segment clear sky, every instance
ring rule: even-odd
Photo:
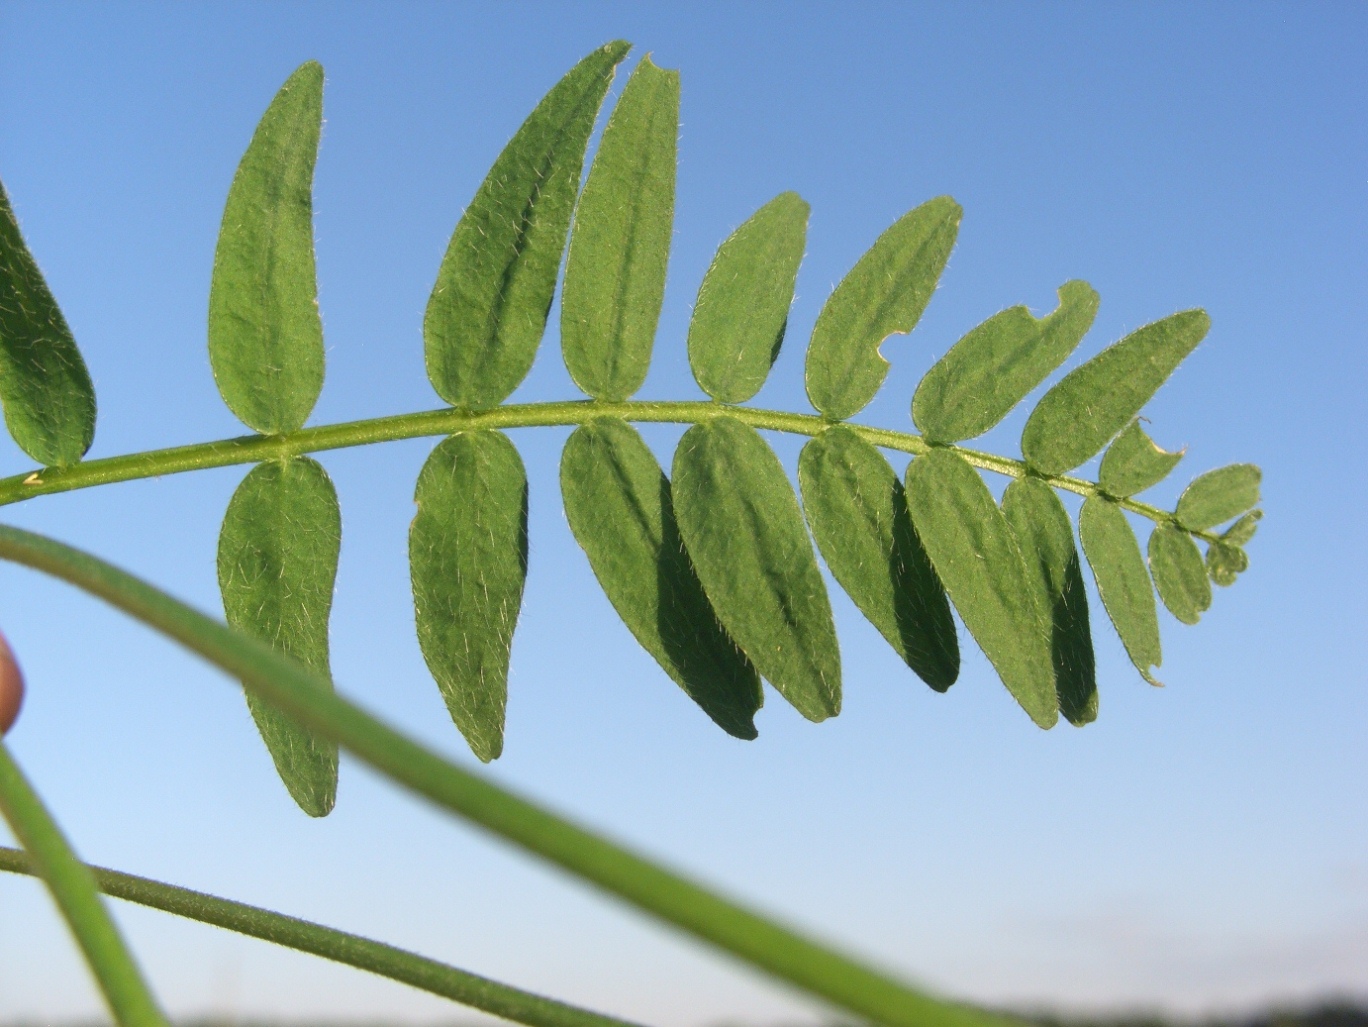
[[[813,727],[771,693],[752,744],[724,736],[666,679],[617,621],[567,530],[556,488],[561,429],[516,432],[531,480],[531,568],[514,651],[506,754],[489,774],[944,992],[989,1003],[1210,1010],[1335,992],[1368,997],[1368,676],[1365,672],[1365,388],[1368,9],[1360,3],[1282,4],[77,4],[0,2],[0,175],[90,364],[101,404],[95,457],[241,434],[209,377],[204,322],[214,241],[229,180],[258,118],[288,72],[308,58],[326,66],[325,129],[316,182],[317,253],[330,374],[312,424],[437,407],[422,368],[420,318],[450,231],[501,147],[546,89],[585,52],[616,37],[684,75],[678,201],[670,281],[646,397],[700,398],[683,353],[690,306],[715,245],[764,201],[794,188],[814,209],[786,350],[757,404],[804,410],[801,352],[823,299],[878,233],[912,205],[948,192],[966,208],[957,249],[920,327],[886,346],[894,371],[862,422],[903,429],[917,379],[965,330],[1009,304],[1051,310],[1057,285],[1081,276],[1101,292],[1101,312],[1075,363],[1139,325],[1193,305],[1210,311],[1214,330],[1146,411],[1157,442],[1189,453],[1154,498],[1168,504],[1198,471],[1245,459],[1263,465],[1266,515],[1247,575],[1192,629],[1163,617],[1165,689],[1144,686],[1095,607],[1102,717],[1087,729],[1034,729],[970,644],[961,680],[943,697],[916,681],[839,590],[832,591],[847,681],[843,715]],[[32,695],[12,745],[88,859],[364,932],[515,983],[655,1024],[815,1022],[824,1011],[413,801],[348,760],[334,816],[309,822],[285,796],[233,684],[166,642],[68,588],[0,566],[0,621],[25,665]],[[413,483],[432,439],[322,455],[341,495],[345,535],[332,634],[334,671],[344,692],[471,764],[414,641],[405,552]],[[118,910],[168,1008],[179,1014],[450,1018],[463,1013],[405,988],[147,911]],[[214,559],[219,519],[244,470],[233,468],[40,499],[0,517],[88,547],[217,614]],[[41,889],[0,878],[0,1019],[88,1016],[98,1003]],[[546,344],[518,399],[571,397],[552,313]],[[1014,455],[1022,413],[981,443]],[[30,466],[8,439],[0,441],[0,475]],[[677,429],[648,435],[666,458]],[[791,470],[798,446],[774,440]]]

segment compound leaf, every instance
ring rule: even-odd
[[[696,380],[709,396],[724,403],[741,403],[751,398],[761,389],[779,352],[784,337],[799,266],[803,257],[810,206],[795,193],[786,191],[762,207],[721,244],[700,287],[688,334],[689,361]]]
[[[1187,487],[1179,498],[1175,513],[1178,521],[1189,530],[1204,530],[1228,521],[1254,507],[1260,500],[1261,471],[1257,466],[1250,464],[1234,464],[1207,472],[1199,476]]]
[[[1048,629],[1060,713],[1077,727],[1096,720],[1098,709],[1095,663],[1086,593],[1069,515],[1054,490],[1036,478],[1015,479],[1007,488],[1002,503],[1003,512],[1017,540],[1029,575],[1034,581]]]
[[[1204,310],[1184,311],[1142,327],[1074,370],[1047,392],[1029,417],[1022,438],[1022,453],[1034,468],[1046,474],[1059,474],[1078,466],[1102,449],[1132,419],[1209,330],[1210,321]]]
[[[1248,568],[1248,556],[1241,546],[1221,541],[1209,544],[1205,562],[1208,575],[1215,584],[1224,587],[1234,584],[1238,576]]]
[[[1254,536],[1257,530],[1258,523],[1262,518],[1262,510],[1253,510],[1240,518],[1222,534],[1221,540],[1232,545],[1242,546],[1248,543]]]
[[[1083,548],[1092,571],[1104,606],[1132,661],[1146,681],[1153,685],[1161,684],[1150,673],[1151,668],[1160,666],[1162,656],[1154,592],[1137,539],[1121,508],[1103,497],[1091,496],[1084,502],[1079,519],[1079,530]]]
[[[1058,711],[1054,668],[1043,614],[1014,533],[979,474],[961,457],[948,449],[935,449],[913,460],[907,472],[906,497],[912,520],[937,572],[965,624],[1013,696],[1038,726],[1049,729],[1057,721]]]
[[[245,477],[231,499],[220,532],[217,563],[219,584],[228,623],[272,645],[278,651],[299,661],[330,683],[328,627],[340,547],[341,523],[336,491],[324,469],[311,458],[300,457],[258,465]],[[320,817],[329,814],[335,802],[338,768],[338,746],[314,735],[281,711],[247,691],[248,706],[288,792],[309,816]]]
[[[420,472],[414,497],[418,508],[410,530],[409,549],[418,641],[454,721],[476,756],[487,763],[502,752],[511,641],[520,608],[527,563],[527,484],[522,462],[512,443],[500,431],[476,430],[450,437],[436,447]]]
[[[881,344],[892,334],[912,331],[929,301],[955,241],[962,214],[960,206],[950,197],[938,197],[910,211],[885,231],[836,288],[822,308],[813,331],[806,362],[806,389],[813,406],[829,419],[842,420],[855,414],[870,402],[886,378],[890,364],[880,353]]]
[[[846,425],[829,429],[805,445],[800,458],[799,475],[804,510],[822,556],[840,584],[911,669],[935,690],[943,692],[958,678],[959,650],[949,603],[910,518],[902,483],[881,453]]]
[[[284,434],[302,428],[318,397],[324,380],[324,349],[322,325],[318,309],[312,222],[312,185],[322,120],[323,68],[313,61],[303,64],[288,79],[265,112],[238,167],[228,194],[217,244],[211,284],[208,323],[209,354],[216,383],[226,404],[245,425],[262,434]]]
[[[549,313],[588,142],[600,106],[615,71],[631,45],[619,41],[601,47],[579,62],[541,101],[498,157],[455,229],[442,262],[424,317],[425,360],[430,380],[441,399],[458,408],[481,409],[499,405],[519,385],[532,366]]]
[[[914,396],[911,416],[928,440],[950,443],[973,438],[991,429],[1071,354],[1093,323],[1098,308],[1099,296],[1085,281],[1069,281],[1058,289],[1059,305],[1052,314],[1037,320],[1024,305],[1002,311],[970,331],[939,360],[921,381]]]
[[[720,621],[761,673],[807,720],[820,721],[839,713],[841,702],[839,651],[828,597],[793,489],[777,457],[755,430],[730,417],[722,416],[694,425],[681,439],[673,461],[673,498],[681,536]]]
[[[669,482],[638,432],[618,418],[601,418],[578,428],[566,443],[561,462],[561,484],[567,518],[603,589],[630,631],[676,683],[723,729],[738,738],[756,738],[753,718],[763,699],[758,673],[721,626],[679,537]]]
[[[573,381],[595,399],[623,401],[638,390],[647,373],[664,293],[673,219],[679,110],[679,73],[657,68],[647,56],[635,69],[610,117],[575,214],[563,287],[561,329],[564,358]]]
[[[1181,622],[1191,625],[1199,621],[1201,613],[1210,607],[1212,595],[1202,555],[1188,533],[1170,524],[1159,524],[1151,534],[1148,547],[1149,565],[1156,589],[1165,606]]]
[[[66,466],[78,462],[93,442],[96,414],[94,389],[85,364],[69,328],[24,240],[7,194],[0,183],[0,397],[8,430],[20,449],[44,466]]]
[[[1136,420],[1131,422],[1110,445],[1102,459],[1099,471],[1099,485],[1111,496],[1126,498],[1153,486],[1166,477],[1183,457],[1183,452],[1167,452],[1156,445]]]

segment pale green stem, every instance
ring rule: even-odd
[[[538,1027],[635,1027],[628,1021],[602,1015],[505,985],[390,945],[264,909],[129,874],[93,866],[89,868],[97,887],[107,895],[304,952],[382,976],[509,1020]],[[23,852],[0,846],[0,871],[33,875],[38,873],[33,860]]]
[[[42,878],[66,921],[119,1027],[169,1027],[103,902],[89,869],[78,859],[56,823],[11,756],[7,747],[0,741],[0,807],[12,831],[29,856],[34,873]]]
[[[807,938],[449,762],[328,690],[324,681],[261,642],[208,617],[137,578],[93,556],[33,533],[0,525],[0,556],[68,581],[168,635],[240,680],[246,688],[412,791],[655,916],[811,994],[890,1027],[986,1027],[1003,1022],[997,1017],[926,995],[823,944]]]

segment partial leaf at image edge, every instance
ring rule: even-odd
[[[951,443],[977,437],[996,425],[1072,353],[1093,323],[1100,297],[1085,281],[1069,281],[1058,289],[1059,304],[1053,313],[1038,319],[1023,305],[1001,311],[966,334],[924,375],[915,392],[912,408],[913,422],[931,442]]]
[[[1176,520],[1190,530],[1206,530],[1239,516],[1257,505],[1260,500],[1261,471],[1256,465],[1246,463],[1230,465],[1207,472],[1194,479],[1179,498],[1175,512]]]
[[[501,153],[455,228],[443,260],[424,317],[425,358],[429,379],[440,398],[457,408],[484,409],[499,405],[523,381],[536,356],[551,305],[589,137],[617,65],[631,45],[615,41],[583,58],[541,101]]]
[[[231,498],[220,532],[217,561],[219,582],[227,623],[266,642],[280,653],[300,661],[322,680],[331,681],[329,661],[329,621],[340,549],[341,523],[336,491],[322,466],[306,456],[258,465],[249,472]],[[246,702],[285,786],[298,805],[311,817],[326,816],[335,804],[339,757],[335,743],[319,738],[249,691]]]
[[[1183,451],[1167,452],[1156,445],[1136,420],[1126,427],[1109,446],[1102,459],[1099,471],[1099,485],[1108,495],[1119,498],[1130,497],[1149,488],[1163,480],[1184,456]]]
[[[822,308],[814,326],[806,361],[806,388],[811,403],[826,417],[837,421],[851,417],[871,401],[886,378],[890,365],[880,351],[888,336],[912,331],[930,300],[957,237],[962,210],[952,198],[945,196],[930,200],[903,216],[881,235],[834,290]]]
[[[1105,609],[1134,665],[1148,684],[1159,685],[1150,670],[1161,665],[1162,653],[1154,591],[1144,558],[1134,532],[1120,507],[1103,497],[1091,496],[1085,500],[1079,518],[1080,539]]]
[[[78,462],[93,442],[96,417],[94,386],[72,334],[23,237],[6,191],[0,183],[0,398],[8,431],[21,450],[43,466],[64,467]]]
[[[673,462],[673,498],[681,536],[709,598],[725,628],[764,677],[807,719],[818,722],[839,713],[842,699],[839,652],[828,596],[794,491],[779,460],[756,430],[726,415],[693,425],[679,442]]]
[[[245,425],[262,434],[291,433],[304,425],[322,389],[325,362],[322,323],[318,308],[312,217],[312,184],[322,122],[323,68],[311,60],[295,71],[281,88],[263,116],[236,171],[225,206],[215,254],[208,317],[209,354],[216,383],[226,404]]]
[[[409,531],[409,551],[418,640],[428,666],[438,684],[450,714],[475,755],[487,763],[502,753],[509,662],[513,635],[520,609],[527,565],[528,488],[523,464],[513,444],[500,431],[474,430],[450,437],[436,447],[421,470],[415,492],[417,511]]]
[[[594,399],[624,401],[640,388],[647,374],[663,299],[673,223],[680,84],[679,72],[657,68],[648,56],[643,58],[629,79],[607,123],[574,215],[562,293],[561,338],[566,365],[575,384]]]
[[[599,418],[577,429],[566,443],[561,462],[561,484],[567,519],[608,598],[634,636],[668,674],[720,727],[736,737],[753,740],[757,733],[752,720],[763,699],[757,671],[721,626],[680,539],[670,484],[650,450],[635,429],[618,418]]]
[[[1044,615],[1015,536],[978,472],[964,459],[949,449],[937,448],[911,461],[906,478],[906,497],[912,520],[940,579],[965,624],[1013,696],[1037,725],[1048,729],[1056,723],[1059,714],[1054,669]]]
[[[1036,587],[1041,610],[1048,629],[1060,713],[1076,727],[1095,721],[1099,712],[1095,661],[1087,597],[1071,521],[1056,492],[1037,478],[1020,478],[1009,484],[1002,502],[1002,510],[1018,542],[1029,575]]]
[[[786,191],[764,205],[721,244],[701,284],[688,331],[688,354],[694,377],[709,396],[723,403],[743,403],[761,389],[778,355],[785,333],[799,268],[803,257],[810,206],[795,193]]]
[[[847,426],[835,426],[807,443],[800,456],[799,475],[804,511],[820,551],[833,575],[906,664],[932,688],[943,693],[957,678],[961,661],[950,603],[910,518],[902,482],[882,454]]]
[[[1201,613],[1209,608],[1212,600],[1210,584],[1202,555],[1188,533],[1170,524],[1161,524],[1156,526],[1150,537],[1148,548],[1148,560],[1155,587],[1166,608],[1181,622],[1190,625],[1198,623]]]

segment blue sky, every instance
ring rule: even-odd
[[[795,188],[814,208],[786,349],[757,404],[803,410],[801,350],[826,294],[884,227],[920,201],[948,192],[966,207],[957,249],[920,327],[884,347],[894,370],[861,422],[903,429],[917,379],[966,330],[1006,305],[1052,309],[1058,284],[1082,276],[1101,292],[1101,312],[1075,363],[1139,325],[1192,305],[1209,310],[1214,330],[1146,410],[1156,441],[1189,454],[1154,499],[1167,504],[1198,471],[1244,459],[1263,465],[1266,514],[1247,575],[1192,629],[1163,616],[1165,690],[1143,685],[1095,609],[1102,717],[1088,729],[1035,730],[975,651],[945,697],[916,681],[838,590],[832,591],[847,681],[842,717],[813,727],[770,693],[754,744],[723,736],[667,680],[618,623],[567,530],[555,488],[561,429],[516,432],[531,480],[531,570],[513,657],[507,752],[489,774],[946,993],[991,1003],[1201,1011],[1336,992],[1368,997],[1368,855],[1363,477],[1368,167],[1368,13],[1361,4],[1039,5],[38,4],[0,3],[0,175],[91,367],[101,403],[94,457],[241,434],[209,377],[204,322],[214,241],[228,183],[259,115],[294,66],[318,58],[329,75],[314,208],[329,375],[313,424],[437,407],[422,369],[420,319],[449,233],[500,148],[545,90],[583,53],[616,37],[684,75],[679,181],[670,281],[646,397],[701,398],[683,355],[690,305],[716,244],[776,192]],[[816,1022],[824,1011],[416,803],[347,761],[335,815],[311,823],[287,800],[232,684],[154,635],[62,586],[0,566],[0,621],[27,669],[32,694],[12,746],[89,860],[282,909],[408,946],[473,970],[651,1023]],[[345,536],[332,633],[334,673],[345,692],[459,759],[469,761],[415,645],[404,555],[413,483],[432,440],[322,455],[342,498]],[[445,1018],[465,1014],[407,989],[146,911],[118,910],[167,1006],[176,1014]],[[241,467],[40,499],[2,517],[92,549],[217,613],[214,559],[219,521]],[[42,891],[29,881],[0,880],[0,1019],[91,1015],[99,1006]],[[553,314],[544,350],[518,399],[569,398]],[[1015,454],[1023,412],[980,443]],[[1,440],[0,475],[29,469],[25,456]],[[656,428],[647,436],[666,458],[679,429]],[[773,440],[791,469],[797,443]]]

